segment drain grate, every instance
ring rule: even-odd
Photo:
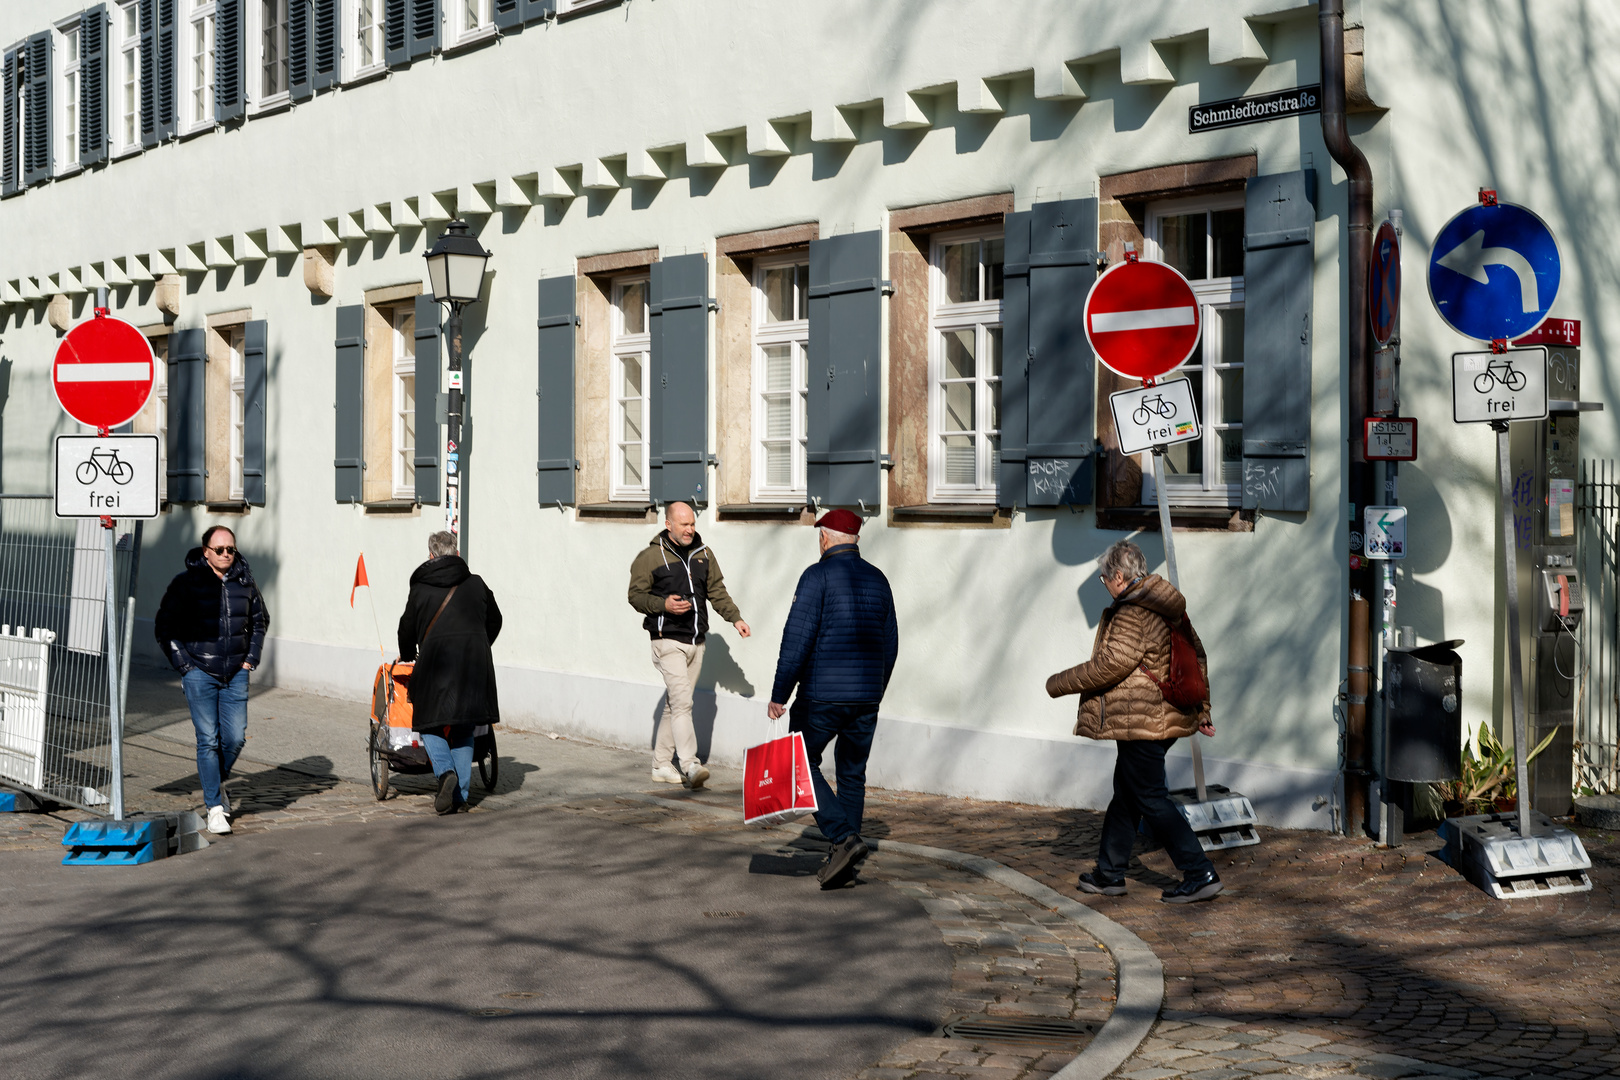
[[[1062,1049],[1076,1049],[1088,1042],[1096,1034],[1097,1025],[1091,1022],[1044,1018],[974,1016],[954,1016],[943,1025],[944,1037],[976,1042],[1002,1043]]]
[[[733,910],[722,910],[718,911],[707,911],[703,912],[703,916],[707,918],[740,918],[744,917],[748,914],[743,911]]]
[[[540,992],[520,991],[502,992],[499,996],[505,999],[526,999],[537,998],[543,996]]]
[[[486,1007],[466,1010],[468,1016],[479,1018],[493,1018],[509,1016],[513,1015],[513,1009]]]

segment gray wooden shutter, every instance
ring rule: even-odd
[[[1096,274],[1095,251],[1098,223],[1097,199],[1077,199],[1033,204],[1029,220],[1028,293],[1028,337],[1026,487],[1029,506],[1086,505],[1092,502],[1093,478],[1095,383],[1093,354],[1083,329],[1082,307]]]
[[[156,114],[157,122],[155,142],[173,138],[177,129],[178,107],[176,82],[177,14],[178,0],[157,0],[156,47]],[[143,65],[146,59],[143,53]]]
[[[541,505],[572,504],[575,499],[574,404],[576,301],[576,279],[572,275],[541,279],[538,284],[538,449],[537,454],[538,500]]]
[[[383,17],[384,57],[388,67],[393,68],[409,62],[410,58],[410,0],[384,0]]]
[[[338,307],[336,314],[335,413],[335,499],[339,502],[359,503],[363,497],[364,351],[364,305]]]
[[[707,257],[703,252],[661,260],[651,266],[649,300],[651,338],[650,433],[650,492],[655,502],[686,501],[707,503],[707,371],[709,310]]]
[[[108,19],[106,5],[99,4],[81,12],[79,37],[81,54],[80,77],[80,99],[79,164],[88,167],[106,161],[108,154],[107,120],[108,110],[108,58],[107,41]]]
[[[554,14],[556,9],[556,0],[518,0],[519,5],[520,19],[525,24],[542,20]]]
[[[243,489],[245,502],[256,507],[265,505],[266,479],[267,400],[267,323],[262,319],[244,324],[243,369],[244,379],[242,447],[243,451]]]
[[[239,119],[244,114],[246,97],[245,30],[243,23],[243,0],[216,0],[214,60],[215,72],[214,91],[215,121],[221,123]]]
[[[1311,330],[1315,217],[1315,170],[1305,170],[1248,179],[1245,203],[1243,436],[1243,508],[1307,512],[1310,492]]]
[[[27,68],[26,120],[23,138],[24,152],[24,184],[31,185],[52,176],[54,136],[53,80],[51,76],[53,47],[52,30],[31,35],[26,44]]]
[[[1003,298],[1003,344],[1000,418],[1001,446],[997,476],[997,506],[1007,508],[1027,504],[1027,477],[1029,337],[1029,248],[1031,211],[1009,213],[1005,218]]]
[[[441,456],[443,452],[443,437],[438,419],[437,402],[440,384],[441,352],[440,307],[431,294],[416,297],[414,344],[415,368],[415,444],[413,455],[416,501],[428,505],[438,505],[441,500]]]
[[[0,134],[0,195],[10,196],[21,189],[21,150],[19,137],[22,119],[19,108],[19,98],[23,79],[20,50],[6,50],[3,59],[3,69],[0,73],[0,84],[3,88],[3,130]]]
[[[205,500],[206,435],[205,404],[206,331],[200,328],[176,331],[171,335],[168,365],[167,430],[167,492],[170,503],[199,503]]]
[[[338,85],[341,79],[342,37],[342,0],[314,0],[311,42],[312,90],[319,91]]]
[[[880,230],[818,239],[809,244],[809,322],[808,363],[807,494],[824,505],[877,507],[880,503],[882,294],[882,236]]]
[[[521,24],[522,20],[521,0],[494,0],[493,11],[493,24],[497,29],[502,31],[509,30]]]
[[[439,50],[441,21],[439,0],[410,0],[410,10],[409,57],[414,60],[429,56]]]
[[[138,0],[139,68],[139,85],[140,105],[139,128],[143,147],[154,146],[157,141],[157,0]]]
[[[311,79],[311,46],[312,0],[290,0],[287,15],[288,89],[292,101],[304,101],[314,94]]]

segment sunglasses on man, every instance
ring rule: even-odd
[[[218,554],[224,554],[233,555],[237,554],[237,548],[233,546],[218,546],[206,548],[209,551]]]

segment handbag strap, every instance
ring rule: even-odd
[[[441,615],[442,615],[459,586],[459,584],[451,588],[428,624],[418,641],[418,649],[423,644]]]

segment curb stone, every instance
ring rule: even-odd
[[[870,847],[965,869],[1011,889],[1071,920],[1104,945],[1115,961],[1117,977],[1117,999],[1111,1015],[1084,1050],[1054,1075],[1050,1080],[1104,1080],[1135,1053],[1153,1027],[1165,996],[1162,962],[1138,936],[1097,911],[991,859],[945,849],[888,840],[868,840]],[[618,795],[619,799],[690,810],[741,821],[739,812],[686,799],[627,793]],[[824,839],[816,829],[792,825],[776,827],[803,836]]]

